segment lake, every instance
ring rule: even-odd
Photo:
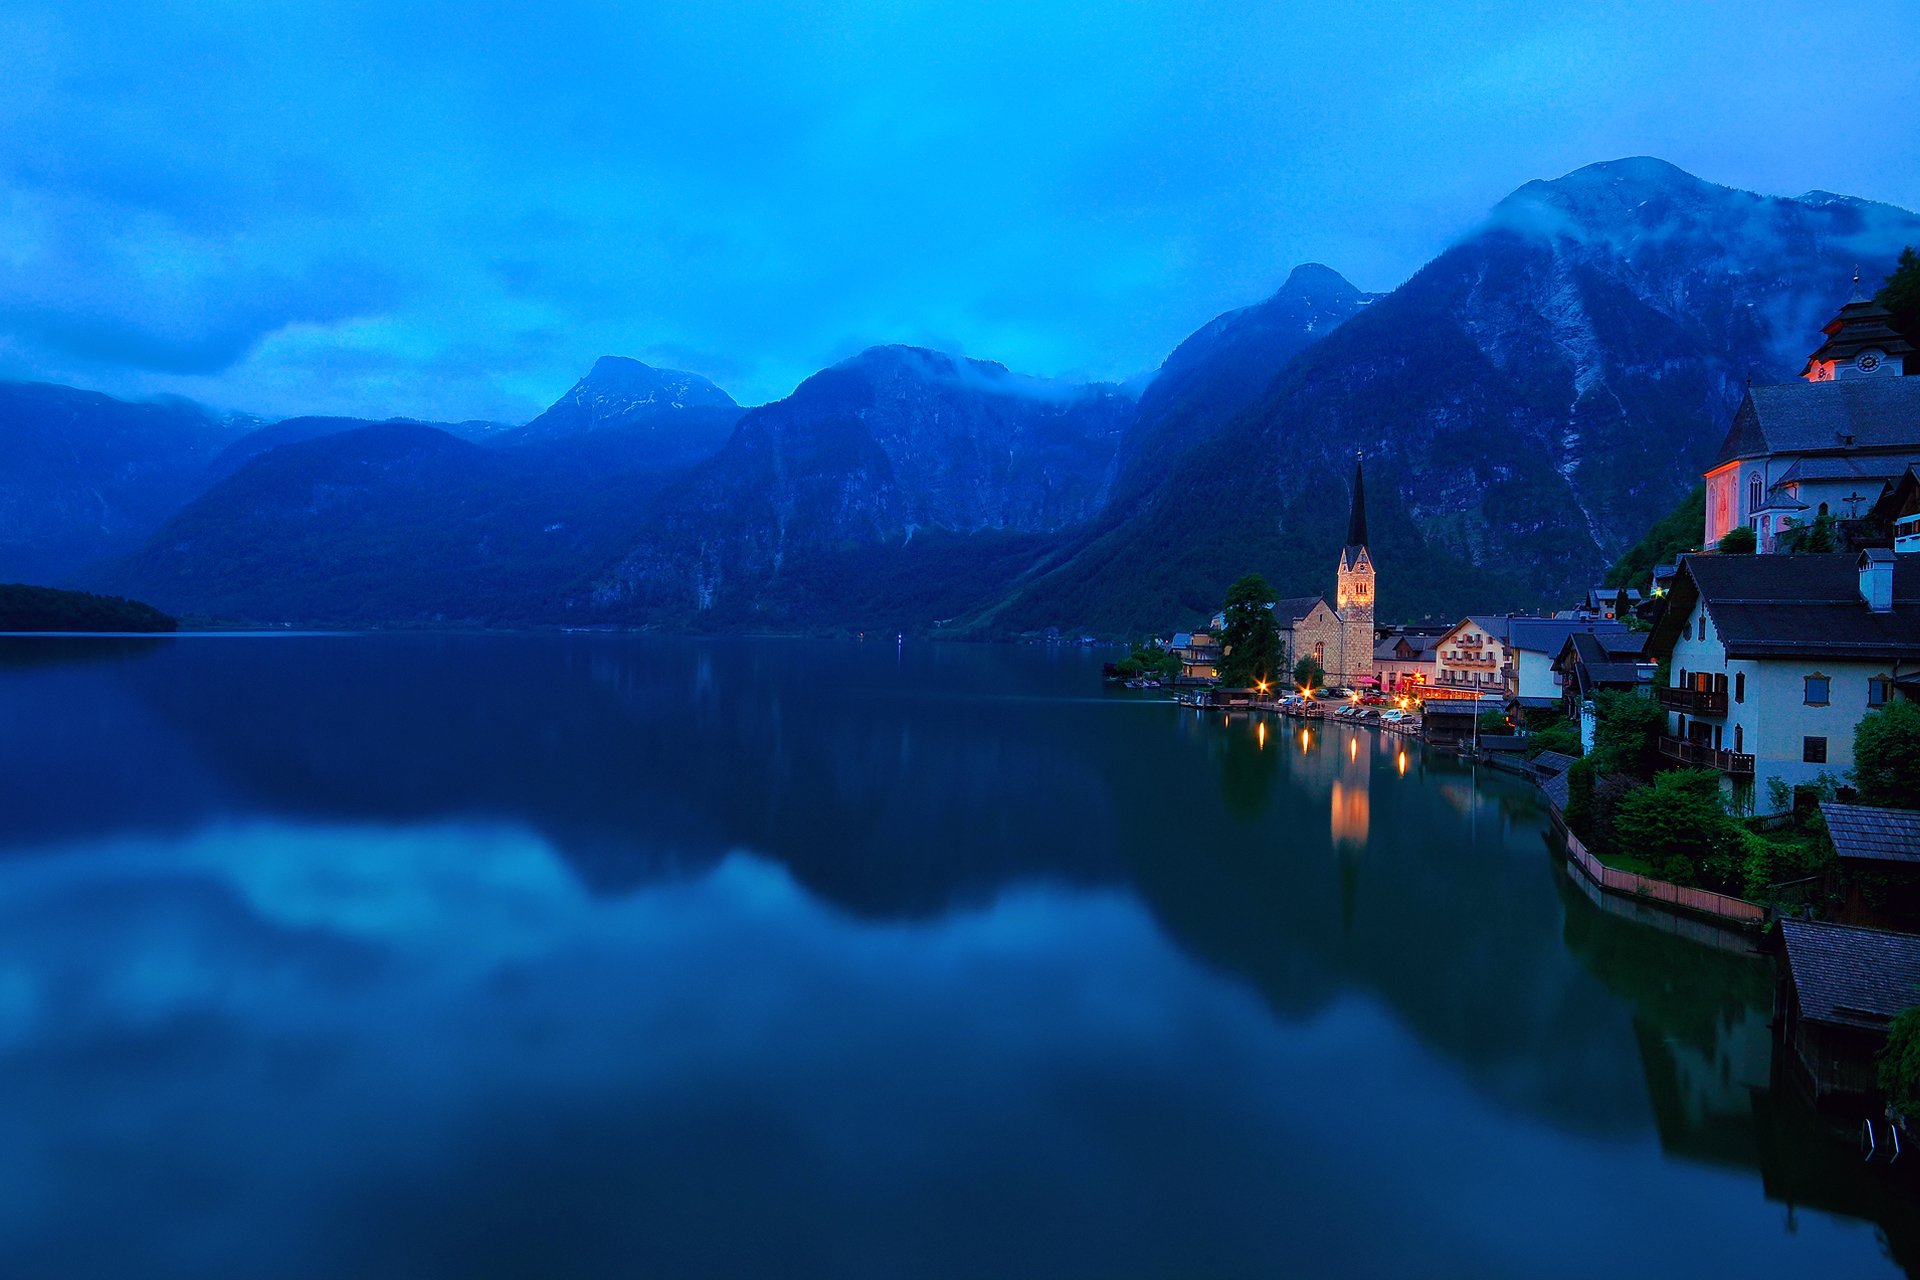
[[[1735,947],[1593,901],[1558,865],[1532,788],[1367,729],[1225,718],[1101,688],[1099,653],[1065,649],[583,635],[384,635],[0,640],[0,1273],[12,1276],[711,1276],[862,1277],[1896,1275],[1920,1253],[1904,1187],[1818,1135],[1806,1106],[1773,1080],[1770,969]]]

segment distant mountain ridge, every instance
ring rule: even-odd
[[[807,379],[788,398],[745,413],[726,448],[663,494],[637,543],[595,586],[592,605],[620,616],[687,619],[719,608],[721,616],[771,621],[832,616],[832,581],[848,557],[906,547],[918,536],[1051,534],[1083,521],[1104,504],[1121,440],[1134,411],[1133,400],[1111,385],[1061,383],[1014,374],[1001,365],[906,346],[875,347]]]
[[[706,378],[606,356],[546,411],[520,428],[295,418],[252,431],[189,406],[131,406],[58,387],[34,393],[68,407],[20,428],[0,386],[0,433],[40,443],[0,457],[0,568],[27,562],[184,613],[273,621],[574,623],[682,627],[933,627],[976,636],[1059,628],[1119,635],[1190,624],[1212,612],[1231,578],[1256,568],[1287,595],[1328,589],[1355,452],[1365,457],[1383,617],[1553,604],[1593,581],[1694,483],[1748,377],[1789,379],[1860,271],[1876,280],[1920,233],[1914,213],[1825,192],[1780,199],[1719,187],[1654,159],[1602,163],[1515,190],[1476,228],[1390,294],[1365,294],[1328,267],[1304,264],[1268,300],[1218,316],[1179,345],[1136,399],[1116,386],[1025,377],[993,363],[904,346],[875,347],[812,376],[781,401],[745,410]],[[74,424],[84,467],[51,460],[62,422]],[[77,575],[85,560],[119,554],[112,566]]]
[[[1715,186],[1658,160],[1634,159],[1590,166],[1555,181],[1529,183],[1494,209],[1486,224],[1294,359],[1267,393],[1174,467],[1135,507],[1085,531],[1058,564],[976,616],[984,628],[1017,630],[1054,623],[1131,632],[1206,615],[1239,572],[1261,570],[1284,595],[1328,588],[1353,456],[1365,455],[1383,617],[1550,604],[1599,574],[1696,483],[1750,374],[1766,381],[1792,378],[1823,323],[1847,299],[1855,266],[1875,280],[1890,270],[1902,244],[1920,243],[1920,217],[1888,206],[1852,201],[1778,199]]]
[[[200,488],[207,465],[245,429],[184,401],[132,404],[94,392],[43,383],[0,382],[0,579],[49,583],[66,579],[86,563],[132,548]]]
[[[629,358],[608,356],[599,358],[589,372],[554,405],[522,427],[502,434],[497,442],[507,446],[554,442],[588,434],[629,439],[636,449],[645,449],[655,470],[666,470],[704,460],[724,445],[743,410],[729,395],[700,374],[658,369]]]

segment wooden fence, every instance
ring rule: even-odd
[[[1685,887],[1606,866],[1588,850],[1570,829],[1564,832],[1568,858],[1592,881],[1603,889],[1644,900],[1662,903],[1722,919],[1753,924],[1764,923],[1765,911],[1760,905],[1741,899],[1701,889]]]

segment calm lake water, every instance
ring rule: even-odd
[[[1765,965],[1596,906],[1555,864],[1532,790],[1363,729],[1248,724],[1101,690],[1097,654],[932,645],[668,640],[613,636],[381,635],[0,641],[0,1275],[13,1276],[692,1276],[867,1277],[1889,1275],[1920,1255],[1906,1189],[1826,1143],[1773,1074]]]

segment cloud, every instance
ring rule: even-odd
[[[698,7],[568,0],[537,6],[354,0],[323,6],[15,1],[0,28],[0,375],[52,377],[128,394],[178,393],[269,414],[316,410],[440,418],[532,416],[604,353],[692,367],[748,403],[783,395],[809,373],[876,343],[940,344],[1041,376],[1119,378],[1148,367],[1214,314],[1265,297],[1298,261],[1324,260],[1366,288],[1392,287],[1520,183],[1613,155],[1659,153],[1715,181],[1772,192],[1824,187],[1920,205],[1920,141],[1894,130],[1869,148],[1834,149],[1827,121],[1911,115],[1914,35],[1895,25],[1846,57],[1783,4],[1729,32],[1680,6],[1622,24],[1608,5],[1441,7],[1382,15],[1372,6],[953,4],[718,0]]]

